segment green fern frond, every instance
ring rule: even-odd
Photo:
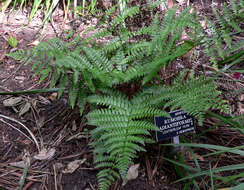
[[[151,103],[153,105],[158,104],[162,101],[167,102],[164,104],[164,108],[168,107],[172,110],[181,109],[190,114],[198,118],[199,124],[202,125],[204,114],[210,109],[217,109],[223,112],[229,112],[229,108],[227,106],[225,101],[220,98],[220,93],[217,89],[217,87],[213,81],[213,79],[205,78],[204,76],[200,76],[196,78],[191,78],[185,81],[181,74],[176,80],[176,82],[172,86],[168,87],[159,87],[151,89],[151,92],[153,95]]]
[[[155,116],[170,116],[166,113],[157,107],[163,106],[172,110],[177,109],[181,109],[194,116],[198,119],[199,124],[202,124],[206,112],[210,109],[216,109],[227,112],[228,108],[220,96],[220,92],[216,88],[213,79],[206,78],[203,76],[195,77],[191,74],[189,80],[184,80],[185,76],[188,71],[184,71],[178,75],[172,85],[167,87],[163,86],[158,86],[149,88],[137,94],[130,100],[122,94],[112,91],[107,90],[103,91],[106,95],[99,95],[87,97],[89,102],[104,106],[105,108],[92,111],[88,114],[89,124],[97,126],[98,127],[92,130],[91,134],[95,141],[92,145],[94,146],[96,154],[96,158],[95,162],[98,168],[107,172],[119,172],[120,176],[124,180],[130,164],[132,164],[133,160],[136,156],[138,151],[144,151],[144,145],[151,140],[149,131],[155,131],[159,129],[153,124],[145,120],[147,118],[151,118]],[[99,186],[104,187],[108,184],[111,184],[114,179],[103,175],[98,175]]]
[[[112,64],[111,66],[110,62],[107,57],[102,54],[103,53],[97,50],[91,49],[93,48],[88,48],[84,47],[83,49],[86,55],[86,56],[90,61],[93,66],[102,71],[103,71],[103,70],[108,72],[112,70]]]
[[[214,14],[216,18],[216,23],[211,21],[207,21],[209,26],[212,31],[212,37],[210,34],[207,40],[212,42],[207,44],[205,50],[206,54],[210,57],[210,60],[216,67],[225,60],[237,53],[243,49],[243,40],[238,41],[234,38],[243,32],[243,30],[240,26],[244,17],[243,16],[243,10],[242,12],[243,6],[241,2],[240,5],[237,1],[231,0],[231,5],[230,9],[225,3],[223,6],[223,12],[218,11],[214,6],[212,9]],[[231,66],[233,62],[237,63],[242,62],[242,59],[238,60],[232,60]]]
[[[58,81],[59,78],[61,74],[61,71],[58,67],[54,72],[51,79],[50,87],[53,88]]]
[[[146,151],[143,147],[148,140],[150,134],[149,130],[157,130],[157,127],[151,123],[143,120],[143,118],[150,117],[157,115],[166,115],[164,112],[156,108],[150,107],[145,104],[145,107],[133,103],[139,102],[135,100],[131,101],[123,95],[121,94],[111,92],[112,95],[89,96],[87,101],[108,107],[106,108],[92,111],[88,114],[89,124],[98,126],[91,133],[92,137],[96,139],[96,143],[92,144],[95,148],[104,151],[100,154],[97,154],[95,163],[97,163],[99,168],[107,172],[118,171],[123,180],[125,179],[129,166],[133,161],[136,156],[138,151]],[[115,179],[113,178],[109,179],[106,175],[98,175],[99,186],[103,187],[111,183]],[[115,166],[111,168],[111,160]],[[104,149],[100,147],[101,145],[105,148]],[[106,180],[111,180],[110,183]],[[103,158],[107,155],[106,159]]]
[[[110,28],[115,28],[116,26],[122,24],[120,23],[124,23],[125,19],[139,13],[139,7],[137,6],[133,6],[135,7],[131,7],[127,8],[124,12],[123,10],[123,13],[116,16],[113,20],[110,26],[112,27]]]
[[[29,53],[27,53],[22,49],[20,49],[16,51],[5,55],[11,57],[14,59],[18,61],[23,62],[29,57]]]
[[[111,106],[109,107],[125,110],[129,109],[130,105],[130,102],[129,101],[125,99],[120,96],[114,97],[116,96],[110,96],[112,97],[106,96],[101,96],[93,95],[95,96],[91,96],[88,98],[90,103],[97,103],[98,105],[102,105]]]
[[[71,81],[69,89],[69,99],[72,109],[75,107],[76,102],[78,94],[79,84],[78,82],[72,81]]]

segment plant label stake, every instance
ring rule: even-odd
[[[173,138],[173,143],[176,145],[174,149],[174,152],[177,152],[179,149],[177,145],[178,144],[180,143],[179,139],[179,135],[183,134],[187,132],[191,132],[195,130],[194,125],[194,117],[185,113],[184,111],[180,110],[176,110],[169,113],[171,117],[172,118],[164,117],[156,117],[154,118],[155,124],[159,129],[160,130],[156,132],[156,138],[157,142],[159,142],[169,138]]]
[[[180,151],[180,147],[176,145],[180,143],[180,141],[179,136],[175,136],[174,138],[173,136],[173,142],[175,145],[173,151],[173,153],[176,153]]]

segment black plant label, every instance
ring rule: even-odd
[[[195,130],[194,125],[194,117],[188,114],[181,110],[176,110],[169,113],[171,117],[172,118],[164,117],[155,117],[154,119],[156,126],[161,130],[156,132],[156,136],[157,142],[159,142],[169,138],[174,138],[172,137],[178,136],[187,132],[191,132]]]

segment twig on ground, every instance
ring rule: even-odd
[[[53,164],[54,175],[55,189],[56,190],[58,190],[57,181],[57,177],[55,164]]]
[[[0,117],[4,118],[17,123],[26,129],[34,141],[35,145],[36,144],[38,151],[40,151],[40,148],[38,143],[37,140],[34,135],[25,125],[18,121],[14,119],[1,114],[0,113]]]
[[[34,179],[32,175],[32,177],[30,176],[25,178],[28,179],[26,180],[33,182],[41,182],[41,180],[35,179]],[[21,177],[21,174],[17,173],[18,172],[13,172],[12,175],[16,176]],[[29,173],[32,171],[30,170],[27,172]],[[36,176],[35,175],[35,177],[36,177]]]
[[[9,154],[13,147],[13,145],[12,143],[9,149],[8,147],[8,150],[4,155],[2,158],[2,160],[6,159],[7,155]]]
[[[24,186],[22,190],[28,190],[34,183],[35,182],[31,181],[29,182]]]
[[[1,178],[9,174],[11,174],[15,172],[17,170],[15,169],[14,169],[10,171],[5,172],[7,171],[1,171],[4,172],[1,176],[0,174],[0,178]]]
[[[91,183],[89,181],[89,184],[92,189],[92,190],[96,190],[95,189]]]
[[[37,176],[34,177],[42,177],[46,175],[53,175],[53,173],[47,171],[35,170],[31,169],[30,168],[29,173],[39,173],[37,174],[41,173],[43,175]],[[0,167],[12,168],[13,170],[13,168],[16,169],[16,167],[15,166],[11,166],[7,164],[1,164],[0,162]],[[37,181],[36,180],[32,178],[33,181]],[[39,179],[38,182],[40,182]]]
[[[19,132],[31,141],[34,142],[32,139],[19,129],[14,126],[11,124],[7,122],[2,119],[0,119],[0,121],[6,124]]]
[[[0,86],[0,88],[8,92],[11,92],[9,89],[3,86]]]

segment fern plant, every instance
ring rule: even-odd
[[[229,64],[225,69],[225,70],[229,68],[235,64],[240,63],[244,61],[244,49],[243,51],[244,44],[244,40],[238,37],[243,31],[243,27],[241,27],[242,22],[244,18],[244,14],[243,10],[244,6],[244,1],[240,0],[240,3],[234,0],[229,1],[231,5],[230,9],[225,2],[223,8],[223,12],[218,11],[213,5],[212,9],[217,22],[207,21],[210,27],[209,32],[210,30],[210,35],[207,39],[207,43],[205,51],[210,57],[210,61],[214,64],[217,69],[219,65]]]
[[[96,168],[102,168],[98,174],[99,189],[107,189],[113,181],[121,176],[123,180],[125,180],[128,168],[133,161],[139,151],[146,151],[143,147],[146,143],[152,142],[149,131],[152,130],[158,130],[156,126],[144,119],[147,117],[151,117],[155,115],[168,116],[168,114],[161,110],[147,105],[146,102],[138,104],[142,97],[138,96],[130,100],[125,96],[120,93],[106,90],[106,94],[100,96],[96,95],[90,96],[88,99],[90,103],[94,103],[108,107],[104,109],[98,109],[91,112],[86,116],[90,119],[89,124],[97,126],[98,127],[91,132],[92,137],[96,140],[91,144],[95,147],[94,152]]]
[[[194,14],[190,14],[188,9],[184,11],[178,16],[176,16],[176,8],[169,11],[161,22],[156,14],[152,26],[142,28],[132,31],[126,26],[126,19],[135,15],[139,12],[138,6],[125,9],[121,14],[117,15],[107,27],[105,27],[106,23],[94,35],[83,41],[78,37],[71,42],[67,43],[56,37],[45,42],[42,42],[37,46],[27,51],[19,50],[10,54],[10,56],[20,61],[26,61],[26,63],[32,63],[36,74],[40,72],[41,76],[40,82],[44,80],[52,71],[53,73],[50,87],[53,87],[59,80],[59,88],[60,86],[59,96],[61,96],[64,90],[64,87],[69,86],[69,95],[72,108],[77,102],[82,111],[87,96],[83,94],[93,93],[101,87],[109,87],[139,79],[143,77],[144,84],[157,75],[158,71],[175,59],[183,55],[199,44],[199,39],[189,40],[178,45],[183,30],[187,28],[195,31],[198,25]],[[94,42],[107,37],[111,38],[107,43],[103,44],[98,43],[94,44]],[[112,16],[117,6],[110,8],[106,13],[106,17]],[[149,40],[136,40],[135,37],[149,35]],[[120,32],[116,32],[119,28]]]
[[[229,109],[226,103],[226,101],[221,98],[221,91],[217,91],[217,86],[214,82],[212,78],[207,78],[203,76],[194,77],[194,73],[189,74],[187,70],[182,71],[174,80],[172,85],[168,86],[155,86],[151,87],[144,91],[144,97],[147,93],[151,99],[146,100],[150,105],[159,106],[163,106],[164,110],[169,108],[172,111],[176,109],[181,109],[190,114],[196,117],[198,120],[199,125],[202,125],[205,117],[206,112],[211,109],[215,110],[219,110],[224,113],[229,113]],[[185,80],[185,76],[189,76],[189,79]]]
[[[112,59],[117,66],[117,70],[124,71],[120,73],[124,83],[143,76],[143,82],[144,84],[152,79],[152,78],[157,76],[157,72],[164,66],[166,66],[175,59],[185,54],[193,48],[200,44],[201,38],[196,35],[200,26],[194,13],[189,13],[190,8],[186,9],[177,16],[176,12],[177,8],[170,9],[166,14],[162,20],[159,19],[157,14],[156,14],[151,26],[148,26],[131,30],[126,25],[126,19],[138,13],[139,9],[138,7],[132,7],[125,10],[122,15],[119,15],[113,19],[111,23],[105,22],[104,24],[106,27],[87,40],[91,40],[103,38],[110,38],[109,42],[104,44],[101,50],[104,53],[112,57]],[[188,35],[193,37],[187,41],[180,43],[181,38],[183,31],[187,29],[192,32]],[[108,12],[108,16],[115,10],[111,8]],[[136,40],[139,36],[142,40]]]
[[[106,106],[106,108],[92,111],[86,116],[90,119],[89,124],[97,126],[91,133],[95,140],[92,144],[94,147],[95,159],[96,167],[102,169],[98,174],[98,180],[100,189],[107,189],[111,183],[113,181],[121,176],[124,181],[125,179],[129,165],[133,163],[133,160],[136,156],[138,151],[144,151],[145,142],[151,142],[149,130],[159,130],[153,124],[144,119],[148,117],[152,119],[153,116],[168,116],[167,112],[161,111],[164,108],[170,107],[172,110],[180,108],[195,116],[201,125],[204,118],[204,114],[210,109],[218,109],[227,113],[228,109],[225,103],[220,96],[220,92],[216,90],[216,86],[211,79],[207,79],[202,76],[196,78],[192,77],[186,81],[182,82],[186,72],[182,72],[175,80],[172,86],[167,87],[161,86],[157,86],[146,89],[134,96],[134,98],[130,100],[125,96],[117,92],[105,90],[103,95],[98,95],[90,96],[88,99],[90,103],[95,103],[99,105]]]
[[[132,30],[127,24],[127,19],[139,13],[139,7],[128,7],[114,17],[117,6],[113,6],[105,13],[105,21],[100,26],[98,32],[86,39],[77,38],[67,44],[57,37],[42,43],[28,51],[20,50],[8,55],[23,62],[32,63],[36,73],[41,73],[41,82],[52,72],[51,87],[58,84],[60,88],[59,97],[63,92],[65,87],[69,86],[69,96],[72,108],[77,101],[82,113],[86,101],[102,105],[103,109],[94,110],[88,114],[89,124],[97,126],[91,133],[94,139],[93,143],[96,167],[102,168],[98,175],[99,189],[107,189],[112,182],[117,178],[125,179],[128,168],[139,151],[144,151],[145,143],[152,142],[149,131],[158,129],[146,119],[156,116],[168,116],[164,109],[169,108],[180,108],[187,112],[196,116],[201,124],[205,113],[208,109],[218,109],[226,111],[224,104],[212,80],[203,77],[191,78],[184,82],[185,74],[181,74],[170,87],[158,86],[145,89],[130,99],[118,92],[109,90],[122,84],[134,81],[142,82],[142,87],[150,85],[149,81],[153,78],[158,76],[158,72],[162,67],[167,65],[177,58],[185,54],[200,43],[203,38],[198,36],[199,24],[194,13],[189,13],[190,7],[177,16],[176,7],[168,11],[162,20],[156,15],[151,25]],[[189,40],[181,41],[182,32],[188,30]],[[108,42],[98,43],[105,38],[109,38]],[[99,92],[103,95],[90,95]]]

